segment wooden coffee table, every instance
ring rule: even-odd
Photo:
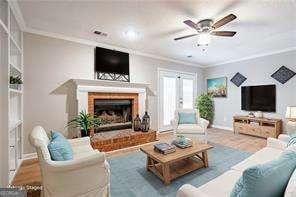
[[[171,183],[170,182],[174,179],[185,174],[204,167],[208,167],[208,156],[207,151],[213,147],[207,144],[197,141],[193,141],[193,146],[188,148],[183,149],[179,148],[176,148],[176,152],[165,155],[154,151],[154,144],[147,145],[142,147],[141,151],[147,154],[147,161],[146,166],[147,170],[152,172],[160,178],[166,185]]]

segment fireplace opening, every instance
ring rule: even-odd
[[[102,125],[94,131],[97,133],[98,132],[116,130],[132,128],[132,100],[126,99],[94,99],[94,115],[101,119],[102,121]]]

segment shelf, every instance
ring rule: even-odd
[[[9,131],[11,131],[15,129],[22,124],[22,120],[19,120],[15,121],[11,121],[9,125]]]
[[[0,20],[0,25],[1,25],[5,32],[6,33],[8,34],[8,29],[7,28],[1,19]]]
[[[9,18],[8,9],[8,2],[4,0],[1,0],[0,3],[0,23],[7,32],[8,34],[8,16]]]
[[[18,90],[11,88],[9,88],[9,91],[10,93],[21,94],[23,93],[22,90]]]
[[[20,73],[22,74],[22,69],[16,66],[12,63],[11,62],[9,63],[11,67],[12,67]]]
[[[10,39],[14,45],[17,49],[20,54],[22,54],[22,50],[21,49],[18,45],[14,38],[11,36],[10,35]]]

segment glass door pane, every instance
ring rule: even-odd
[[[163,125],[165,126],[170,125],[170,121],[174,118],[174,114],[176,109],[176,78],[168,77],[164,77],[163,80]]]
[[[192,79],[182,79],[182,108],[186,109],[190,109],[194,107],[194,80]]]

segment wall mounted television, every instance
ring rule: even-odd
[[[102,73],[97,77],[104,77],[99,79],[114,80],[125,81],[127,80],[119,80],[122,79],[127,79],[128,82],[129,80],[129,54],[127,53],[122,52],[103,48],[97,47],[95,49],[95,61],[94,59],[95,65],[95,73]]]
[[[274,85],[263,85],[259,86],[245,86],[241,87],[241,108],[242,110],[251,111],[274,112],[276,112],[276,86]]]

